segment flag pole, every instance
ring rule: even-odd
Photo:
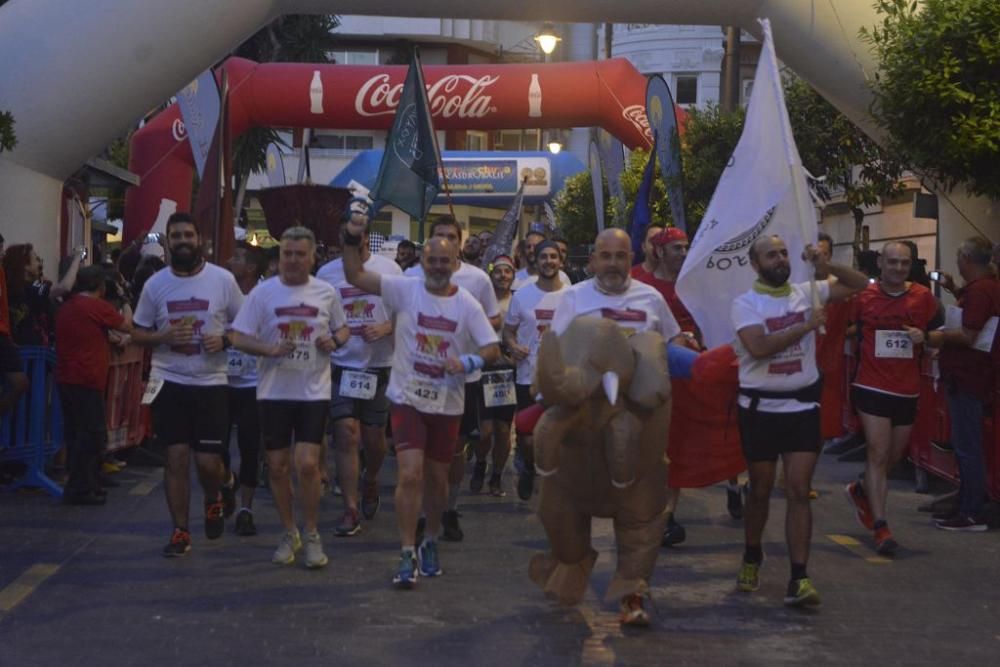
[[[433,128],[433,120],[430,108],[428,106],[427,111],[427,117],[431,121],[433,141],[439,164],[447,203],[451,217],[456,218],[455,214],[450,190],[436,132]],[[416,62],[420,84],[424,89],[423,99],[428,102],[426,95],[426,86],[423,75],[422,66],[419,55],[419,50],[415,45],[413,55]]]

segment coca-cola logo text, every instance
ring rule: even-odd
[[[436,82],[427,86],[428,103],[433,116],[467,118],[482,118],[498,110],[492,104],[492,97],[485,93],[487,89],[499,80],[499,76],[484,75],[480,77],[458,74],[445,76]],[[388,74],[379,74],[366,81],[359,89],[355,99],[355,110],[359,115],[369,117],[393,114],[398,106],[404,83],[392,85]]]
[[[652,143],[653,136],[647,115],[642,105],[631,105],[622,110],[623,117],[631,123]]]
[[[182,120],[177,118],[172,121],[171,128],[171,132],[174,139],[179,142],[184,140],[187,136],[186,128]]]

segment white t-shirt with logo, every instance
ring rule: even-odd
[[[811,331],[788,348],[766,359],[755,359],[737,337],[733,347],[739,359],[739,382],[741,387],[771,391],[793,391],[810,386],[820,378],[816,363],[815,332]],[[809,320],[812,310],[810,283],[791,284],[791,294],[786,297],[775,297],[751,290],[737,297],[731,306],[731,318],[735,331],[757,325],[763,326],[767,335],[781,332]],[[792,399],[764,399],[759,400],[758,410],[766,412],[795,412],[808,410],[817,407],[819,403],[805,403]],[[829,282],[816,281],[821,303],[829,301]],[[741,395],[738,403],[745,408],[749,407],[751,398]]]
[[[529,356],[517,364],[516,384],[531,385],[537,361],[537,355],[542,334],[551,327],[556,308],[568,288],[568,283],[563,285],[557,290],[550,292],[542,291],[533,281],[515,292],[504,324],[517,328],[517,343],[529,349]]]
[[[460,262],[459,268],[451,275],[451,283],[467,290],[481,305],[489,319],[501,315],[500,309],[491,280],[484,270],[464,262]],[[421,265],[417,264],[404,272],[404,276],[424,278],[424,273]],[[481,370],[466,376],[466,383],[478,382],[481,377]],[[463,349],[463,353],[477,353],[477,347]]]
[[[137,326],[160,331],[172,325],[191,324],[194,335],[191,342],[180,346],[159,345],[153,349],[151,377],[185,385],[210,386],[227,384],[227,352],[223,351],[209,354],[203,350],[202,341],[205,336],[221,336],[240,308],[244,298],[232,273],[206,262],[196,274],[189,276],[178,276],[169,268],[155,273],[145,284],[132,320]]]
[[[364,326],[383,323],[389,320],[390,316],[380,296],[370,294],[350,284],[346,278],[342,259],[337,259],[322,266],[316,277],[332,285],[337,291],[343,306],[345,316],[351,335],[346,345],[331,354],[331,361],[337,366],[354,369],[383,368],[392,366],[393,346],[393,336],[386,336],[372,343],[366,343],[363,338]],[[382,275],[401,275],[402,271],[393,260],[373,254],[363,264],[364,271]]]
[[[337,292],[327,283],[310,276],[308,282],[298,285],[286,285],[276,276],[260,283],[251,291],[231,327],[236,331],[251,336],[269,345],[275,345],[287,340],[295,342],[295,350],[282,357],[260,357],[259,362],[258,400],[284,400],[307,401],[329,400],[331,396],[331,370],[328,355],[316,348],[316,338],[329,335],[347,324]]]
[[[538,278],[537,274],[533,275],[529,273],[527,268],[523,268],[515,272],[515,276],[511,289],[515,291],[521,289],[527,285],[537,282]],[[560,279],[564,285],[569,286],[573,283],[565,272],[560,269],[559,274]]]
[[[615,321],[627,335],[644,331],[656,331],[667,341],[680,334],[681,330],[663,297],[657,290],[635,279],[630,279],[628,288],[622,294],[606,294],[597,290],[595,278],[572,285],[566,290],[556,310],[552,325],[553,330],[558,334],[562,334],[574,318],[581,316],[594,316]]]
[[[445,359],[458,359],[461,355],[498,341],[497,335],[479,302],[466,289],[459,287],[450,297],[435,296],[426,290],[423,278],[383,276],[381,282],[382,298],[387,308],[396,313],[395,350],[387,395],[393,403],[411,406],[422,412],[432,414],[458,415],[464,412],[464,386],[469,376],[445,372]]]

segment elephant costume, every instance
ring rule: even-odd
[[[638,332],[629,337],[611,320],[588,317],[576,318],[561,336],[546,331],[540,343],[535,386],[548,407],[534,429],[536,468],[541,480],[538,514],[549,538],[551,552],[534,556],[529,567],[532,580],[562,604],[573,605],[582,601],[597,554],[591,545],[591,522],[593,517],[613,518],[617,547],[617,570],[607,593],[608,601],[647,593],[665,523],[667,457],[664,450],[670,423],[671,387],[664,340],[657,332]]]

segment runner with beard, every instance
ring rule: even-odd
[[[515,273],[512,288],[515,292],[538,278],[538,269],[536,261],[536,246],[546,240],[546,236],[540,231],[533,229],[527,233],[523,241],[524,245],[524,257],[526,265]],[[560,269],[559,276],[563,284],[568,285],[572,284],[569,277]]]
[[[462,262],[459,257],[459,265],[450,278],[452,283],[467,290],[481,305],[495,330],[499,328],[503,320],[490,277],[482,270],[466,262]],[[441,539],[448,541],[461,541],[464,537],[459,521],[458,503],[461,483],[464,477],[466,459],[461,446],[456,452],[449,474],[449,493],[447,506],[442,518],[444,529]],[[466,384],[464,395],[465,404],[459,432],[465,442],[479,429],[479,407],[482,402],[480,381],[482,372],[477,368],[465,378]],[[456,252],[461,248],[462,230],[458,222],[449,214],[438,218],[431,226],[431,237],[445,239]],[[424,269],[421,263],[404,272],[405,276],[424,277]],[[418,537],[426,522],[422,518],[418,528]],[[473,346],[462,352],[475,353],[477,348]]]
[[[188,526],[190,495],[190,457],[193,450],[199,480],[204,491],[205,533],[208,539],[217,539],[224,531],[223,503],[220,490],[224,475],[223,453],[229,428],[226,350],[230,344],[225,332],[227,324],[235,318],[244,298],[231,273],[204,260],[198,231],[193,218],[188,213],[176,213],[167,218],[166,233],[170,256],[170,270],[158,271],[145,284],[134,315],[133,342],[153,347],[152,367],[143,402],[151,405],[154,435],[166,448],[165,491],[173,526],[172,537],[162,552],[168,557],[181,557],[191,550],[191,538]]]
[[[749,467],[750,491],[744,514],[746,547],[737,583],[738,591],[755,592],[760,586],[759,572],[763,561],[762,536],[768,516],[770,496],[774,485],[778,458],[782,459],[786,483],[786,540],[792,569],[784,604],[795,606],[820,604],[819,594],[807,575],[812,526],[809,489],[821,445],[819,406],[822,382],[816,363],[814,331],[824,324],[825,309],[813,307],[810,283],[789,284],[790,268],[788,250],[782,238],[774,235],[760,237],[750,246],[749,259],[758,277],[751,290],[734,299],[730,315],[737,334],[735,348],[739,361],[740,393],[738,415],[744,454]],[[807,245],[802,258],[837,278],[837,282],[817,281],[816,286],[821,303],[844,299],[868,285],[866,275],[844,266],[829,264],[817,250]]]
[[[504,497],[502,477],[510,452],[510,430],[516,407],[516,397],[514,381],[514,364],[502,348],[498,362],[485,367],[481,381],[480,437],[474,448],[475,462],[469,490],[476,495],[481,492],[484,483],[487,464],[486,457],[492,451],[492,470],[489,482],[489,490],[492,496]],[[513,260],[505,254],[495,258],[490,276],[500,308],[502,318],[506,316],[512,300],[511,286],[514,274]]]
[[[537,281],[529,283],[515,293],[503,327],[503,341],[517,365],[516,386],[517,409],[522,410],[536,404],[530,389],[534,375],[540,341],[543,333],[550,328],[556,306],[569,285],[561,280],[560,271],[563,261],[558,246],[551,242],[544,242],[535,247],[535,262],[539,271]],[[517,446],[520,465],[517,487],[518,497],[524,501],[530,500],[534,487],[535,469],[533,435],[517,433]]]
[[[448,493],[448,474],[458,442],[458,431],[465,402],[465,377],[499,358],[499,347],[495,329],[479,302],[466,290],[450,281],[459,268],[457,242],[435,235],[424,245],[422,261],[424,278],[385,276],[364,270],[359,249],[365,224],[353,217],[345,224],[344,270],[349,282],[360,289],[381,296],[386,307],[395,314],[394,355],[387,395],[392,402],[391,417],[395,441],[398,473],[395,501],[402,550],[399,567],[392,583],[401,588],[412,588],[417,578],[417,556],[421,576],[441,575],[436,542]],[[426,511],[426,534],[416,551],[415,536],[420,509]]]

